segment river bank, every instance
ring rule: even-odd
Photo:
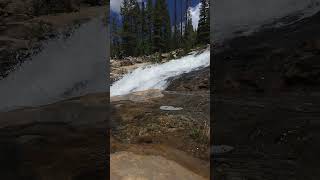
[[[193,172],[207,179],[209,178],[209,141],[210,137],[209,112],[209,92],[199,92],[153,91],[148,91],[131,94],[120,100],[111,98],[111,118],[114,123],[111,128],[111,138],[110,142],[111,148],[111,157],[118,152],[131,152],[142,155],[147,156],[153,155],[160,156],[173,161],[181,165],[189,171]],[[175,107],[178,110],[168,110],[162,109],[166,106]],[[135,171],[147,171],[144,167]],[[111,163],[111,168],[117,166]],[[177,174],[178,177],[182,177],[182,175]]]

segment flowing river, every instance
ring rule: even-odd
[[[64,99],[89,93],[104,92],[108,90],[106,85],[107,69],[107,29],[101,18],[91,20],[87,23],[83,24],[67,39],[60,38],[51,40],[45,43],[42,51],[31,59],[24,62],[21,66],[17,66],[5,79],[0,80],[0,110],[8,110],[28,106],[37,106],[52,103]]]
[[[44,44],[43,50],[28,61],[17,67],[4,79],[0,80],[0,110],[8,110],[23,107],[43,105],[55,102],[75,96],[79,96],[90,93],[105,92],[109,90],[107,86],[107,44],[108,28],[103,23],[100,17],[83,24],[65,41],[63,38],[51,40]],[[289,21],[279,21],[276,27],[290,23],[312,15],[319,11],[320,7],[320,0],[240,0],[219,0],[211,3],[212,8],[211,13],[212,36],[216,42],[222,41],[240,34],[247,34],[256,30],[263,25],[273,22],[284,17],[295,17]],[[210,64],[210,52],[206,51],[198,55],[193,54],[162,64],[157,64],[139,68],[128,74],[118,81],[112,84],[110,91],[111,96],[121,95],[136,91],[151,89],[164,89],[169,84],[168,80],[173,77],[209,66]]]
[[[161,64],[156,64],[138,68],[132,72],[126,75],[121,79],[112,84],[110,91],[111,96],[124,95],[133,92],[146,90],[151,89],[158,89],[162,90],[166,88],[169,82],[167,81],[172,77],[173,77],[196,70],[206,67],[210,66],[210,52],[211,51],[207,50],[200,54],[193,53],[190,55]]]

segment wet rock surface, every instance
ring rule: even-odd
[[[224,48],[215,54],[214,59],[213,95],[214,103],[213,110],[214,118],[212,124],[213,147],[224,145],[231,146],[234,150],[221,153],[213,151],[211,156],[213,160],[211,172],[215,179],[231,180],[236,179],[257,180],[316,179],[320,177],[317,161],[320,148],[319,143],[320,138],[318,122],[320,115],[319,76],[318,72],[319,58],[319,52],[318,43],[320,26],[319,25],[320,13],[314,16],[282,28],[262,30],[249,36],[236,38],[224,44]]]
[[[109,93],[94,94],[67,100],[39,107],[30,107],[13,111],[0,113],[0,157],[1,177],[8,179],[70,179],[79,180],[106,179],[106,161],[109,152],[106,148],[109,138],[111,142],[111,158],[117,157],[117,153],[123,152],[130,155],[131,161],[125,165],[140,163],[142,168],[132,169],[133,172],[145,172],[145,177],[154,176],[154,178],[161,178],[156,172],[163,172],[170,179],[182,178],[197,179],[209,179],[209,108],[208,92],[180,92],[151,90],[147,92],[140,92],[120,98],[111,100],[111,106],[109,106]],[[115,161],[114,172],[115,178],[127,173],[128,168],[122,168],[125,161]],[[163,105],[184,108],[178,111],[164,111],[159,108]],[[159,170],[156,163],[154,167],[145,165],[154,162],[158,162],[172,165],[169,170],[165,165]],[[108,127],[111,127],[112,135],[108,136]],[[180,172],[179,175],[173,172]]]
[[[177,77],[172,78],[171,82],[167,88],[166,87],[167,90],[186,91],[208,91],[210,88],[210,68],[208,67],[203,69],[194,71],[189,73],[183,74]]]
[[[53,179],[51,180],[59,179],[63,180],[72,179],[77,180],[106,179],[106,160],[108,137],[106,130],[108,126],[108,94],[96,94],[68,100],[50,105],[40,107],[30,108],[0,113],[0,170],[0,176],[4,179]]]
[[[228,92],[232,93],[237,92],[241,93],[250,92],[259,92],[267,94],[271,94],[285,92],[293,92],[304,91],[315,92],[319,90],[319,44],[320,36],[318,32],[320,28],[319,22],[320,16],[319,13],[312,17],[304,19],[296,23],[281,28],[265,29],[249,36],[238,37],[225,43],[223,48],[217,50],[213,64],[215,68],[215,91],[223,93]]]
[[[56,179],[67,180],[79,180],[106,179],[106,145],[108,141],[108,110],[109,94],[98,94],[75,98],[40,107],[30,107],[8,112],[0,112],[0,179],[16,180]],[[78,25],[104,14],[106,10],[105,6],[88,7],[88,5],[80,4],[73,0],[41,1],[30,1],[6,0],[0,2],[0,79],[6,76],[10,70],[42,50],[42,43],[49,39],[55,38],[60,35],[66,39]]]
[[[78,3],[72,0],[54,1],[50,2],[38,1],[26,1],[11,0],[0,2],[0,78],[5,77],[14,67],[27,60],[34,55],[41,51],[42,44],[47,40],[61,36],[64,37],[68,37],[72,31],[82,23],[87,21],[92,18],[97,17],[104,14],[106,10],[106,6],[89,7],[86,5]]]

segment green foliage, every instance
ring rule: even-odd
[[[209,6],[209,0],[201,0],[202,5],[200,9],[200,17],[198,25],[197,39],[197,43],[200,44],[206,44],[210,43],[210,16],[209,11],[210,13]]]
[[[153,47],[153,43],[152,39],[153,33],[153,5],[152,0],[148,0],[147,2],[145,16],[141,18],[145,18],[146,28],[146,46],[145,48],[146,54],[150,54],[154,51],[152,51]]]
[[[111,22],[110,26],[111,24],[111,48],[110,46],[111,52],[111,57],[119,57],[121,53],[119,52],[121,51],[120,44],[120,36],[117,22],[115,18],[112,18]]]
[[[184,51],[190,51],[190,49],[194,47],[196,38],[196,34],[193,28],[192,21],[192,19],[190,9],[187,9],[187,19],[185,28],[184,37]]]
[[[114,19],[111,26],[112,42],[111,47],[112,57],[149,55],[157,52],[162,53],[168,52],[175,49],[183,48],[185,54],[197,45],[205,44],[209,43],[210,26],[209,25],[209,0],[200,0],[205,5],[201,7],[199,25],[197,32],[193,28],[189,6],[190,0],[180,4],[181,11],[180,18],[180,22],[177,22],[177,12],[174,13],[174,23],[171,24],[168,6],[166,0],[148,0],[144,1],[139,4],[137,0],[123,0],[121,7],[122,24],[120,28]],[[184,16],[185,18],[185,28],[182,29],[182,22]],[[175,0],[175,9],[178,8]],[[172,25],[174,26],[172,33]],[[185,12],[183,9],[185,6]]]

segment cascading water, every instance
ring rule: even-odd
[[[31,106],[35,106],[47,104],[67,98],[95,92],[104,92],[108,90],[106,85],[107,69],[107,28],[103,23],[102,18],[97,18],[81,25],[66,41],[61,38],[48,41],[44,46],[43,50],[9,74],[5,79],[0,80],[0,110],[10,110],[18,107]]]
[[[12,109],[23,106],[34,106],[51,103],[63,99],[88,93],[100,92],[104,92],[108,90],[106,86],[107,72],[107,50],[107,29],[103,24],[101,19],[96,19],[84,24],[66,41],[61,39],[49,41],[44,47],[43,51],[17,68],[4,79],[0,80],[0,110]],[[211,19],[213,37],[216,42],[233,37],[235,32],[242,31],[250,32],[260,26],[286,16],[295,14],[299,16],[296,20],[312,15],[320,9],[320,0],[240,0],[219,0],[212,2]],[[209,66],[210,62],[210,52],[207,51],[197,56],[191,55],[159,65],[154,65],[134,70],[132,73],[128,74],[111,86],[111,96],[127,94],[131,92],[149,89],[164,89],[167,85],[169,78],[204,67]]]
[[[320,0],[216,0],[211,2],[212,9],[211,10],[211,24],[213,28],[212,35],[214,37],[214,41],[219,43],[220,42],[233,37],[236,36],[236,32],[243,32],[240,34],[248,34],[258,29],[263,25],[267,24],[272,23],[277,20],[286,16],[294,17],[291,22],[296,21],[306,17],[311,16],[320,10]],[[278,27],[280,24],[284,25],[289,22],[284,23],[279,21],[279,24],[274,24]]]
[[[180,58],[181,59],[172,60],[166,63],[160,64],[150,65],[145,67],[141,67],[126,75],[121,79],[115,82],[111,87],[110,92],[111,96],[123,95],[128,94],[132,92],[141,91],[151,89],[158,89],[162,90],[166,88],[168,83],[169,78],[173,77],[196,70],[202,68],[210,66],[210,52],[211,51],[207,50],[202,53],[197,55],[194,53],[190,55]]]

